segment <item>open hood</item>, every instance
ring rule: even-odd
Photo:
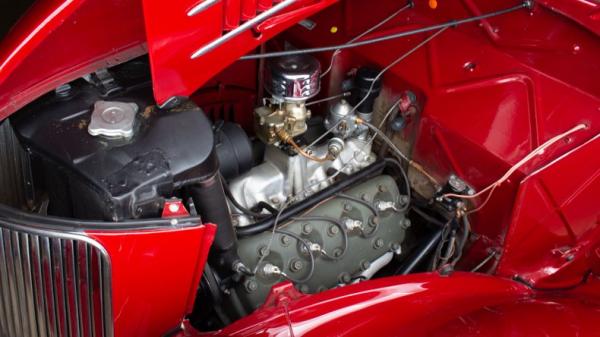
[[[175,0],[166,2],[162,1],[144,0],[143,5],[148,48],[151,62],[155,98],[161,106],[176,103],[179,96],[189,96],[199,87],[234,61],[290,26],[323,9],[338,0],[285,0],[281,1],[261,0]]]

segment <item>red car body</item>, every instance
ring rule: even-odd
[[[600,4],[587,0],[539,0],[530,8],[451,29],[391,71],[385,82],[414,89],[426,103],[420,123],[411,123],[403,137],[416,136],[413,157],[439,178],[456,171],[475,188],[485,187],[540,144],[577,124],[585,123],[587,128],[541,154],[500,187],[486,208],[474,215],[473,228],[477,235],[459,269],[469,271],[493,249],[500,255],[489,267],[489,275],[461,272],[445,275],[425,273],[374,280],[313,295],[298,294],[287,282],[275,287],[266,303],[254,313],[215,333],[198,333],[186,321],[215,230],[213,224],[115,229],[89,228],[82,233],[97,240],[107,251],[111,259],[114,336],[358,336],[600,336],[600,155]],[[255,71],[255,64],[237,59],[267,41],[284,37],[299,46],[310,47],[344,42],[398,6],[398,1],[300,0],[296,4],[198,59],[188,57],[199,47],[240,24],[238,1],[224,1],[195,17],[186,16],[194,1],[112,0],[38,0],[0,45],[0,121],[58,85],[149,52],[156,100],[160,105],[177,96],[191,96],[203,107],[233,98],[242,106],[254,104],[246,92],[254,90],[256,84],[236,74]],[[390,33],[518,5],[518,1],[416,1],[416,7],[382,29]],[[416,36],[352,50],[340,56],[344,66],[364,62],[382,65],[420,40]],[[249,17],[274,4],[241,0]],[[49,226],[34,219],[1,216],[0,220],[42,228]],[[311,31],[295,24],[308,17],[318,25]],[[340,74],[332,73],[329,82],[339,81]]]

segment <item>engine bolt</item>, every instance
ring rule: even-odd
[[[369,198],[368,194],[364,193],[361,195],[361,199],[364,201],[369,201],[370,198]]]
[[[379,185],[378,188],[379,192],[386,192],[388,191],[387,187],[383,185]]]
[[[269,255],[269,248],[266,246],[260,246],[258,250],[259,256],[263,257]]]
[[[285,247],[289,246],[291,241],[290,237],[286,235],[282,235],[280,239],[281,245]]]
[[[390,244],[390,247],[392,251],[396,252],[400,250],[401,249],[401,245],[397,242],[394,242]]]
[[[360,262],[360,266],[361,270],[365,271],[366,270],[371,266],[369,265],[371,265],[369,261],[365,260],[364,260]]]
[[[378,249],[382,248],[384,245],[384,240],[380,238],[378,238],[373,241],[373,248]]]
[[[290,262],[290,269],[292,272],[296,272],[300,271],[303,267],[303,262],[297,259],[292,259]]]
[[[258,289],[258,285],[256,281],[249,279],[251,280],[246,280],[246,282],[244,284],[245,290],[249,293],[251,293],[257,290]]]
[[[341,256],[343,251],[339,248],[335,248],[333,252],[333,256],[336,257],[336,258]]]
[[[404,218],[401,222],[400,224],[401,228],[406,230],[407,229],[411,226],[411,222],[410,219],[406,218]]]
[[[344,210],[347,211],[351,211],[353,208],[351,204],[346,202],[344,204]]]
[[[339,233],[339,228],[335,225],[331,225],[328,229],[328,233],[331,238]]]
[[[339,282],[345,284],[350,283],[351,279],[351,278],[350,274],[349,274],[345,272],[339,274],[338,279]]]
[[[379,218],[376,216],[371,216],[369,219],[369,226],[374,227],[379,224]]]
[[[303,234],[307,235],[311,234],[311,233],[313,229],[312,225],[308,224],[310,223],[306,223],[303,225],[302,232]]]

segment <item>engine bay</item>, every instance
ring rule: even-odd
[[[290,29],[270,45],[285,55],[237,61],[190,98],[160,107],[154,102],[148,57],[142,57],[95,72],[59,87],[25,107],[0,125],[0,135],[8,140],[10,171],[4,181],[12,181],[11,192],[0,192],[0,202],[39,215],[112,223],[161,218],[177,221],[178,217],[197,216],[218,228],[199,287],[193,311],[188,317],[194,327],[207,332],[224,327],[263,306],[274,284],[289,280],[300,293],[313,294],[382,277],[429,271],[448,274],[456,270],[479,272],[493,271],[497,266],[507,212],[497,210],[514,198],[515,183],[499,173],[522,165],[507,166],[500,155],[493,154],[474,141],[463,115],[425,116],[424,109],[452,112],[457,107],[479,109],[458,88],[434,89],[426,87],[438,77],[459,77],[454,72],[470,74],[479,70],[478,60],[461,62],[459,71],[416,66],[432,55],[429,44],[451,28],[445,27],[393,50],[370,49],[357,53],[338,50],[319,56],[294,52],[312,41],[306,32],[311,22],[335,36],[334,26],[323,28],[319,17]],[[413,6],[407,6],[356,31],[353,43]],[[590,126],[579,123],[543,148]],[[469,153],[483,156],[482,168]],[[510,128],[492,120],[492,127]],[[389,71],[402,66],[404,73]]]
[[[31,189],[24,192],[32,211],[58,217],[114,222],[158,218],[175,202],[192,215],[199,215],[203,221],[217,224],[218,228],[209,264],[205,268],[196,309],[203,329],[213,329],[245,316],[263,304],[273,285],[285,280],[292,281],[300,292],[309,294],[368,280],[381,274],[407,273],[428,264],[421,258],[404,267],[409,256],[425,241],[429,253],[441,239],[439,225],[413,231],[409,210],[412,194],[405,164],[386,150],[387,144],[375,141],[379,123],[387,135],[402,131],[406,119],[417,114],[420,108],[415,94],[408,90],[401,92],[390,106],[381,100],[383,70],[361,66],[343,82],[345,93],[314,102],[321,89],[322,70],[319,61],[311,56],[277,58],[266,62],[264,77],[266,95],[254,110],[252,129],[247,131],[235,122],[214,118],[190,100],[172,108],[160,108],[153,104],[148,80],[130,83],[119,78],[139,69],[146,60],[140,59],[104,74],[109,80],[84,79],[68,84],[27,107],[9,121],[26,152]],[[456,177],[448,186],[456,193],[468,193],[468,187]],[[449,201],[445,215],[459,209]],[[139,79],[148,74],[137,73]]]

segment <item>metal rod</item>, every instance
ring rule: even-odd
[[[195,6],[187,12],[187,16],[191,17],[196,15],[211,7],[220,1],[221,0],[204,0]]]
[[[191,59],[195,59],[211,51],[226,42],[232,39],[265,20],[271,16],[281,11],[291,5],[297,2],[299,0],[286,0],[282,2],[262,13],[252,19],[247,21],[241,25],[222,36],[205,45],[194,52],[190,57]]]
[[[460,25],[493,17],[505,14],[524,8],[530,8],[532,2],[528,1],[525,1],[518,5],[504,9],[477,16],[450,21],[421,28],[405,31],[376,38],[369,39],[352,43],[348,43],[339,45],[294,50],[247,55],[240,58],[242,60],[250,60],[264,58],[269,58],[322,52],[339,50],[359,47],[363,46],[387,41],[404,37],[441,29]]]
[[[395,275],[405,275],[410,273],[414,271],[433,251],[438,244],[441,239],[442,235],[442,228],[436,228],[434,232],[424,241],[416,249],[412,256],[396,271]]]
[[[350,96],[351,92],[345,92],[340,94],[313,101],[309,102],[306,103],[305,106],[309,106],[325,102],[337,99],[337,98],[341,98],[345,97]]]
[[[382,20],[362,33],[356,36],[346,43],[352,43],[357,41],[378,29],[394,18],[401,13],[410,8],[414,8],[414,4],[412,0],[408,0],[406,5],[402,7],[387,17]],[[336,56],[339,54],[340,50],[336,49],[333,53],[331,57],[329,67],[321,74],[321,78],[325,77],[332,69]]]

